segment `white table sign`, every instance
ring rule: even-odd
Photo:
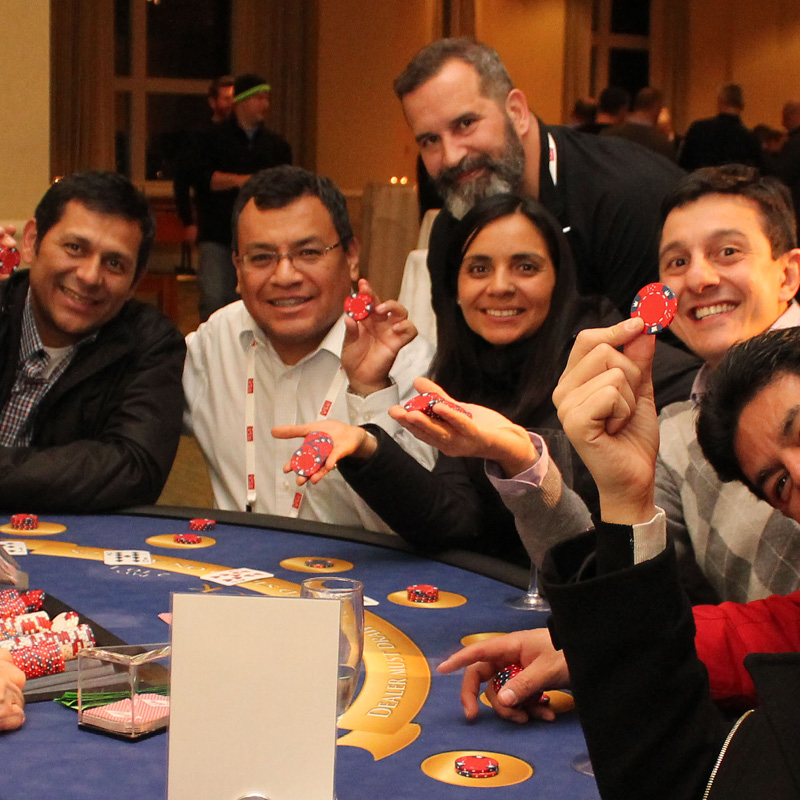
[[[168,800],[236,800],[253,794],[270,800],[329,800],[333,797],[336,738],[336,712],[339,630],[339,604],[323,600],[215,595],[175,594],[173,600],[169,744]]]

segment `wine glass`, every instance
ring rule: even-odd
[[[303,581],[301,585],[301,597],[335,600],[340,603],[340,625],[337,712],[338,720],[351,704],[355,691],[362,662],[364,633],[363,585],[360,581],[337,577],[313,577]]]
[[[549,457],[558,467],[561,473],[564,485],[568,487],[572,486],[572,449],[566,434],[557,428],[537,431],[545,440],[548,449]],[[528,588],[525,594],[505,601],[505,605],[514,609],[545,612],[550,612],[550,605],[540,592],[539,587],[539,571],[537,565],[531,560],[531,565]]]

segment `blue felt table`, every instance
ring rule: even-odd
[[[500,720],[486,707],[475,724],[465,722],[459,702],[460,675],[442,676],[434,668],[460,646],[461,637],[481,632],[514,630],[546,624],[543,614],[510,610],[502,602],[521,590],[500,580],[453,565],[387,546],[395,537],[263,517],[219,513],[214,547],[185,552],[187,558],[219,565],[267,570],[282,580],[298,583],[307,575],[281,568],[282,559],[311,556],[344,559],[355,565],[346,575],[364,581],[366,594],[380,602],[371,611],[405,633],[426,656],[432,675],[430,694],[414,721],[422,727],[418,738],[395,754],[375,761],[370,753],[354,746],[337,748],[337,789],[340,800],[424,798],[459,798],[491,787],[480,780],[473,789],[445,784],[423,774],[420,763],[439,752],[470,750],[502,752],[532,764],[535,775],[516,786],[492,787],[489,795],[510,800],[517,798],[593,800],[599,797],[593,780],[574,771],[569,762],[586,749],[575,712],[560,715],[555,723],[520,726]],[[49,701],[27,705],[27,721],[20,730],[0,736],[0,800],[56,797],[65,800],[166,798],[167,734],[131,743],[78,729],[76,712]],[[156,615],[170,609],[170,592],[202,590],[201,579],[151,567],[109,567],[98,561],[33,554],[17,558],[30,576],[31,588],[42,588],[129,643],[168,642],[169,629]],[[149,536],[187,531],[187,521],[155,511],[147,515],[109,516],[47,516],[48,521],[64,523],[68,531],[46,539],[108,549],[145,549],[162,556],[177,553],[144,543]],[[438,610],[406,607],[387,601],[387,595],[414,583],[429,583],[467,598],[466,605]],[[450,559],[519,582],[519,575],[488,560],[467,555]]]

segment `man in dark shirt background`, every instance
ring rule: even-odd
[[[231,241],[231,214],[238,190],[252,174],[262,169],[292,163],[291,146],[280,136],[263,125],[269,108],[270,87],[259,75],[245,74],[236,78],[234,85],[234,107],[231,116],[213,128],[204,154],[201,185],[203,189],[198,199],[198,279],[200,290],[200,317],[203,322],[217,309],[236,300],[236,275],[232,260]]]
[[[734,84],[727,84],[721,88],[717,98],[718,115],[714,117],[697,120],[690,125],[683,142],[679,156],[678,164],[689,172],[702,167],[717,166],[733,163],[739,163],[763,169],[763,160],[760,143],[754,134],[741,122],[741,114],[744,108],[743,92],[741,86]]]
[[[184,228],[184,244],[190,248],[196,245],[198,233],[195,205],[202,190],[200,184],[203,154],[207,139],[215,126],[219,124],[230,116],[233,110],[234,80],[232,76],[223,76],[212,81],[209,87],[207,99],[212,115],[208,124],[188,134],[178,155],[173,186],[177,212]]]

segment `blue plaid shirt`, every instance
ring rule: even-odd
[[[68,367],[81,343],[70,348],[67,354],[45,378],[45,373],[50,357],[45,350],[37,329],[31,306],[31,300],[29,291],[24,310],[22,321],[20,350],[16,378],[8,401],[0,414],[0,446],[13,447],[24,447],[30,445],[32,434],[32,422],[36,408],[49,390],[57,381]]]

